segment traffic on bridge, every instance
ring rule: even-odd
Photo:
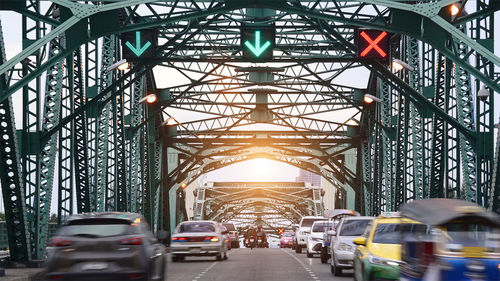
[[[499,0],[0,0],[0,279],[9,281],[32,280],[263,280],[449,280],[472,281],[500,280],[500,122],[500,43]]]

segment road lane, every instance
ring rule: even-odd
[[[309,258],[304,254],[297,254],[289,249],[256,249],[252,250],[245,248],[229,250],[229,260],[217,262],[213,257],[188,257],[185,261],[173,263],[169,260],[167,274],[167,280],[186,281],[255,281],[301,281],[306,280],[319,281],[329,280],[342,281],[353,280],[351,272],[347,271],[346,277],[334,277],[330,272],[330,266],[325,264],[321,264],[319,258]]]

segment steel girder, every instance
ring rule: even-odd
[[[158,132],[162,116],[173,115],[173,109],[196,112],[211,112],[209,117],[179,121],[186,126],[175,139],[185,143],[187,136],[219,135],[221,131],[232,132],[238,127],[245,129],[263,123],[295,130],[298,135],[264,149],[276,149],[282,160],[319,171],[318,166],[326,163],[330,172],[342,170],[342,163],[334,159],[335,154],[305,155],[287,148],[308,134],[319,134],[325,131],[339,139],[350,140],[352,147],[363,146],[363,181],[351,171],[347,173],[364,185],[368,213],[375,214],[385,209],[395,209],[405,200],[434,196],[463,197],[487,206],[487,199],[495,197],[490,185],[493,173],[493,108],[495,93],[499,92],[499,75],[495,71],[500,59],[492,53],[494,13],[500,8],[496,1],[476,1],[476,6],[467,5],[468,15],[452,20],[442,18],[438,11],[458,0],[428,1],[398,1],[376,0],[344,1],[257,1],[255,7],[275,10],[268,19],[276,24],[278,33],[276,55],[269,65],[279,65],[285,71],[276,73],[272,82],[255,82],[237,68],[247,65],[239,55],[239,22],[259,20],[245,11],[245,1],[178,1],[130,0],[117,2],[53,0],[49,5],[42,5],[36,0],[29,0],[11,9],[23,16],[23,51],[0,66],[5,82],[0,93],[0,101],[7,102],[11,95],[22,89],[24,107],[19,154],[22,165],[21,182],[15,186],[17,196],[6,196],[6,183],[15,161],[2,166],[2,188],[6,208],[21,208],[29,224],[24,231],[31,233],[28,252],[16,242],[24,240],[22,231],[12,232],[11,246],[15,260],[41,256],[46,238],[43,234],[50,209],[51,192],[59,195],[61,217],[74,211],[70,202],[78,201],[77,212],[100,209],[132,209],[134,190],[129,186],[137,184],[137,208],[153,221],[161,221],[168,213],[155,214],[161,206],[158,187],[159,171],[163,170]],[[421,62],[421,73],[395,74],[382,65],[356,60],[352,32],[354,26],[376,28],[404,35],[394,52],[415,67]],[[119,33],[147,27],[158,28],[160,36],[157,60],[139,62],[123,75],[103,71],[105,67],[119,58],[117,45],[107,40]],[[151,109],[147,115],[135,105],[141,95],[157,89],[142,79],[155,65],[174,70],[189,79],[167,87],[172,96],[161,108]],[[342,80],[354,67],[367,69],[380,78],[384,96],[391,97],[375,110],[363,108],[354,95],[359,86],[350,86]],[[272,89],[267,95],[268,119],[255,119],[256,95],[249,90],[258,87]],[[360,122],[363,138],[349,137],[345,116],[367,121]],[[54,77],[57,106],[39,102],[51,98],[51,90],[45,90],[40,83]],[[485,103],[473,97],[481,85],[487,85],[492,93]],[[53,173],[52,161],[56,163],[62,187],[52,191]],[[183,173],[195,170],[202,163],[194,156],[183,167]],[[7,216],[11,227],[23,228],[22,220]],[[406,163],[395,169],[382,165],[406,158]],[[336,122],[325,115],[332,112],[348,113]],[[16,127],[7,109],[4,116],[12,131]],[[69,174],[75,174],[76,198],[71,198],[72,178]],[[26,208],[16,202],[24,192]],[[98,207],[97,193],[102,195],[104,205]],[[15,143],[8,142],[9,153],[16,150]],[[125,179],[127,175],[137,176],[137,182]],[[61,75],[57,73],[57,65],[65,65]],[[60,117],[51,115],[55,109],[63,113]],[[244,145],[265,145],[257,140]],[[78,54],[83,50],[83,60],[78,64]],[[404,146],[394,146],[394,136]],[[105,44],[102,56],[99,51],[102,40]],[[73,109],[67,98],[75,99]],[[302,156],[289,157],[290,152]],[[225,146],[234,147],[228,140]],[[436,87],[443,80],[443,88]],[[50,52],[57,46],[58,53]],[[145,169],[148,173],[135,173]]]
[[[307,215],[322,215],[322,204],[321,195],[320,188],[311,186],[303,183],[287,182],[209,182],[195,189],[196,198],[194,204],[194,219],[201,220],[205,219],[223,221],[239,221],[241,225],[242,223],[253,224],[259,220],[273,227],[277,226],[276,220],[289,221],[284,225],[288,225],[299,222],[301,217]],[[283,221],[279,225],[283,225]]]

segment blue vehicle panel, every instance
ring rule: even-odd
[[[499,268],[500,260],[494,259],[482,259],[460,258],[447,258],[441,257],[442,267],[444,266],[441,271],[441,280],[446,281],[450,280],[457,281],[477,281],[500,280],[500,273]]]

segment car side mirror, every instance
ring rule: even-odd
[[[332,230],[328,230],[327,233],[327,235],[331,236],[335,236],[336,235],[336,231]]]
[[[354,239],[353,238],[353,243],[357,245],[360,245],[365,246],[366,244],[366,238],[364,237],[358,237]]]

